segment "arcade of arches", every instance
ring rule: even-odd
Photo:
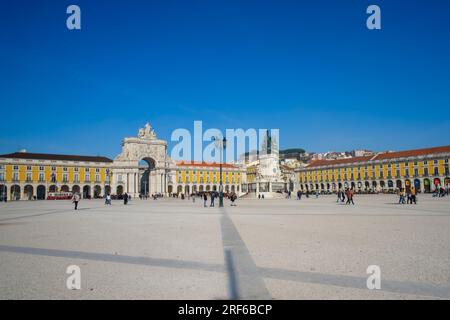
[[[297,170],[298,178],[298,188],[305,191],[328,191],[333,192],[340,189],[351,188],[357,191],[378,192],[415,188],[418,192],[432,192],[439,187],[446,187],[450,185],[449,161],[450,155],[450,146],[388,153],[380,153],[372,156],[335,160],[320,160],[312,162],[304,168]]]

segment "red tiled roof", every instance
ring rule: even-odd
[[[314,167],[330,165],[345,164],[369,161],[369,160],[374,157],[372,155],[370,156],[356,157],[350,158],[331,160],[316,160],[311,162],[308,166],[309,167]]]
[[[186,166],[205,167],[215,167],[219,168],[220,166],[220,164],[215,162],[206,162],[186,161],[178,161],[175,163],[179,166]],[[223,163],[222,166],[224,168],[238,168],[238,167],[232,164],[227,163]]]
[[[376,156],[375,159],[376,160],[392,159],[399,158],[418,156],[428,155],[429,154],[446,153],[450,152],[450,146],[443,146],[441,147],[436,147],[420,149],[401,151],[395,152],[381,153]]]
[[[74,161],[95,162],[113,162],[113,160],[106,157],[98,156],[87,156],[73,155],[51,154],[36,153],[20,152],[13,153],[1,155],[0,154],[0,158],[26,159],[39,160],[49,160],[70,161]]]
[[[446,153],[450,153],[450,146],[444,146],[440,147],[436,147],[420,149],[400,151],[396,152],[384,152],[369,156],[357,157],[345,159],[329,160],[320,160],[312,161],[306,168],[315,167],[333,165],[345,164],[356,163],[362,163],[371,160],[375,161],[380,160],[396,159],[401,158],[422,156],[432,154]]]

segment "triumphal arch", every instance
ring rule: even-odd
[[[148,122],[143,128],[139,129],[137,137],[124,138],[122,145],[122,152],[114,159],[113,166],[113,182],[112,191],[119,195],[126,193],[134,197],[144,194],[150,195],[158,193],[167,194],[169,185],[173,185],[176,166],[174,161],[168,156],[167,151],[168,146],[165,140],[158,139],[156,134]]]

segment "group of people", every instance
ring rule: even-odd
[[[340,203],[338,202],[344,203],[344,201],[346,205],[350,205],[350,204],[354,205],[354,199],[353,201],[354,196],[354,192],[353,189],[349,188],[347,188],[344,190],[339,189],[337,193],[337,200],[336,202]]]
[[[209,207],[215,207],[215,199],[219,197],[219,194],[216,192],[211,192],[209,193],[210,199],[210,203]],[[232,192],[228,194],[226,198],[228,198],[231,202],[231,206],[236,206],[236,204],[235,202],[237,198],[237,194],[234,192]],[[207,202],[208,204],[208,193],[204,192],[202,196],[203,199],[204,207],[208,207]],[[193,199],[193,202],[195,202],[195,196]]]
[[[297,200],[301,200],[302,197],[304,193],[303,190],[298,190],[297,193]],[[305,193],[306,198],[309,198],[309,194],[310,193],[306,192]]]
[[[445,187],[445,188],[441,186],[437,187],[434,193],[433,197],[439,197],[439,198],[447,196],[450,194],[450,188],[448,184]]]
[[[417,193],[414,187],[410,187],[412,188],[408,188],[404,189],[404,188],[398,190],[399,200],[398,204],[406,204],[404,203],[411,204],[417,204]]]

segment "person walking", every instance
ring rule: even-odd
[[[237,198],[236,192],[235,194],[234,192],[230,195],[231,205],[232,206],[236,206],[235,201]]]
[[[399,189],[397,194],[398,194],[399,199],[398,204],[402,204],[403,202],[403,194],[401,189]]]
[[[406,188],[406,194],[407,204],[412,204],[411,190],[410,188]]]
[[[73,194],[72,201],[74,204],[74,210],[77,210],[78,208],[78,204],[80,200],[80,195],[76,192]]]
[[[125,193],[123,197],[124,205],[127,205],[128,203],[129,197],[127,193]]]
[[[207,201],[208,199],[206,191],[203,195],[204,205],[204,207],[207,207]]]
[[[412,188],[411,189],[411,204],[417,204],[416,193],[416,191],[414,187]]]
[[[213,192],[211,192],[210,195],[211,198],[210,207],[214,207],[216,205],[214,204],[215,198],[215,193]]]
[[[353,190],[351,189],[347,189],[346,196],[347,196],[347,200],[346,205],[348,204],[348,206],[351,202],[354,206],[353,197]]]

